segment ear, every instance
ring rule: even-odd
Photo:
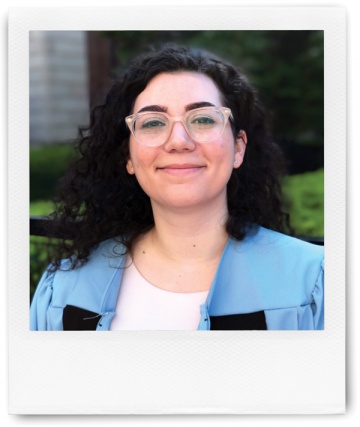
[[[239,168],[243,162],[243,159],[245,154],[247,142],[247,136],[245,131],[244,130],[240,130],[235,141],[235,153],[234,164],[234,168]]]
[[[126,165],[127,172],[131,175],[135,174],[134,168],[131,160],[132,159],[128,159]]]

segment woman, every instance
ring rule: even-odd
[[[57,211],[53,217],[62,233],[70,234],[71,240],[63,241],[38,286],[31,305],[31,330],[176,330],[217,329],[228,330],[261,329],[323,329],[323,248],[285,235],[288,219],[281,207],[279,180],[282,172],[281,156],[268,131],[265,114],[252,87],[238,69],[213,55],[175,46],[167,46],[136,59],[114,84],[104,104],[93,112],[89,129],[82,133],[79,147],[82,156],[74,165],[64,181]]]

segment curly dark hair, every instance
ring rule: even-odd
[[[228,216],[226,227],[228,234],[238,240],[242,240],[252,223],[283,232],[290,232],[289,219],[282,207],[280,179],[284,173],[284,160],[279,148],[271,136],[267,122],[267,116],[257,96],[257,92],[238,68],[216,56],[202,50],[171,45],[167,45],[158,50],[153,50],[135,59],[114,83],[107,96],[104,104],[95,108],[92,113],[89,127],[81,129],[77,146],[81,156],[70,166],[66,176],[62,179],[55,202],[56,210],[51,216],[59,234],[68,236],[56,245],[56,250],[50,257],[55,269],[59,268],[61,259],[71,257],[73,268],[86,262],[92,250],[103,240],[114,236],[130,251],[136,238],[153,227],[154,221],[150,200],[140,186],[135,176],[127,174],[126,165],[129,155],[129,131],[125,123],[125,117],[131,114],[136,98],[156,75],[163,72],[172,73],[183,71],[203,73],[213,80],[222,94],[224,106],[231,108],[233,117],[231,124],[234,136],[241,130],[245,130],[248,140],[245,157],[241,167],[233,171],[227,186]]]

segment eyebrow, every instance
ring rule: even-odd
[[[148,105],[150,106],[146,106],[140,109],[137,113],[148,111],[159,112],[167,112],[167,107],[159,105]]]
[[[159,105],[150,105],[144,107],[140,109],[137,113],[146,112],[167,112],[167,107]],[[185,110],[186,112],[194,109],[211,106],[211,107],[215,106],[215,105],[209,102],[204,101],[202,102],[198,102],[189,104],[185,106]]]
[[[215,105],[209,102],[203,101],[204,102],[200,102],[189,104],[186,107],[185,105],[185,110],[188,111],[199,108],[206,107],[214,107]]]

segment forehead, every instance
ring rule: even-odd
[[[215,83],[211,78],[204,74],[196,72],[178,72],[174,73],[162,73],[155,76],[148,84],[144,90],[140,93],[136,99],[134,107],[134,113],[140,109],[150,105],[160,105],[166,107],[169,111],[174,110],[178,114],[186,105],[199,102],[209,102],[217,106],[223,105],[221,93]]]

